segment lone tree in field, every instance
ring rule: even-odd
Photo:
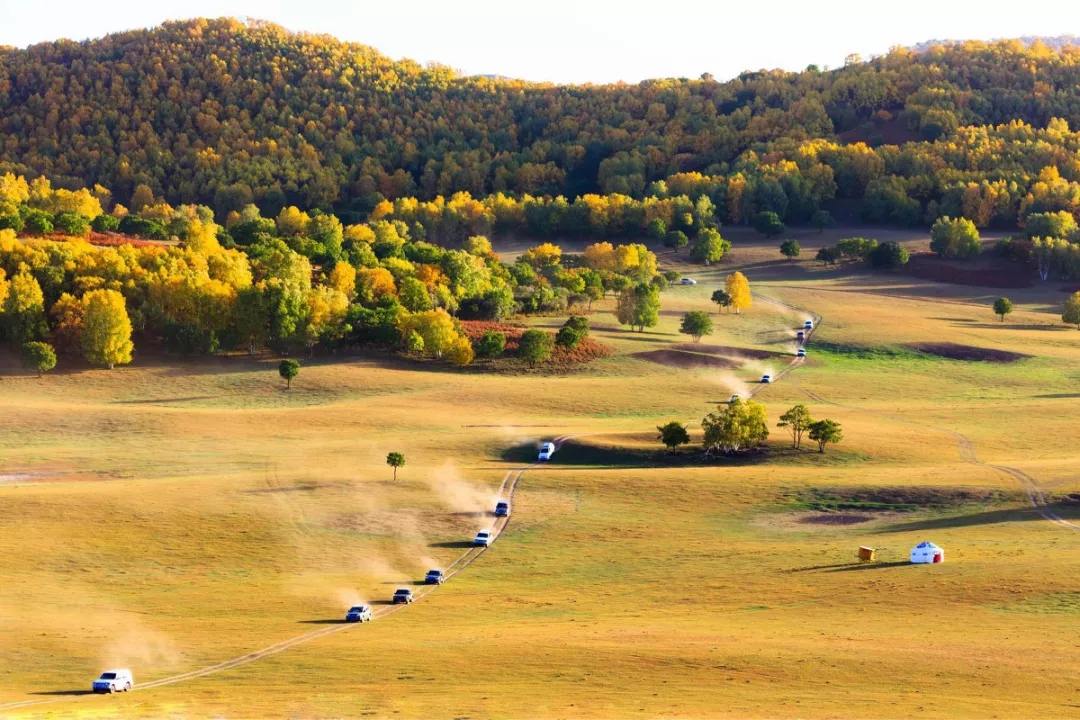
[[[801,445],[801,440],[803,435],[810,427],[813,423],[810,412],[804,404],[796,404],[780,417],[780,421],[776,427],[786,428],[792,436],[793,444],[793,448],[799,449]]]
[[[687,444],[691,441],[689,435],[685,427],[680,423],[676,421],[670,421],[666,425],[656,427],[660,434],[657,439],[661,441],[670,450],[672,454],[676,454],[678,446]]]
[[[549,333],[536,329],[525,330],[520,339],[518,346],[518,357],[533,366],[550,359],[554,346],[554,337]]]
[[[718,305],[718,312],[722,312],[723,310],[731,305],[731,298],[725,290],[715,290],[712,294],[711,298],[712,302]]]
[[[826,445],[830,443],[837,443],[843,439],[842,431],[839,423],[832,420],[825,419],[812,422],[809,426],[808,438],[818,443],[820,453],[824,453]]]
[[[725,283],[725,290],[730,300],[729,305],[735,308],[737,314],[741,314],[741,309],[750,307],[752,301],[752,297],[749,283],[746,277],[740,272],[737,271],[727,276]]]
[[[621,324],[628,325],[642,333],[646,327],[653,327],[658,324],[660,307],[659,290],[656,286],[646,283],[639,283],[630,290],[625,291],[619,296],[616,311],[616,317]]]
[[[287,389],[291,389],[291,380],[295,378],[299,374],[300,365],[298,361],[291,359],[281,360],[278,368],[279,374],[287,383]]]
[[[687,313],[683,316],[680,328],[680,333],[691,335],[695,343],[699,342],[702,336],[713,334],[713,323],[709,314],[703,311],[692,311]]]
[[[800,255],[801,249],[799,243],[794,239],[787,239],[782,242],[780,246],[780,252],[786,257],[791,260]]]
[[[397,452],[391,452],[387,454],[386,463],[393,468],[393,479],[396,483],[396,477],[397,469],[405,465],[405,457],[403,453]]]
[[[707,451],[720,450],[727,454],[764,443],[768,439],[767,415],[765,406],[755,401],[746,401],[737,398],[726,406],[719,406],[717,411],[706,416],[701,423],[704,433],[704,446]]]
[[[993,311],[1000,316],[1000,320],[1003,322],[1006,315],[1010,314],[1013,310],[1013,303],[1007,297],[999,297],[993,302]]]
[[[1062,316],[1063,322],[1077,325],[1078,330],[1080,330],[1080,292],[1075,292],[1065,302]]]
[[[89,292],[83,298],[83,317],[81,333],[81,340],[85,357],[91,364],[107,366],[110,370],[117,364],[131,363],[133,347],[131,340],[132,327],[126,308],[124,296],[114,290],[102,289]]]
[[[21,364],[24,369],[35,371],[40,379],[42,374],[55,368],[57,361],[56,353],[51,345],[41,342],[27,342],[22,345],[21,352]]]

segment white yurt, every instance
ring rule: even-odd
[[[925,541],[920,543],[911,550],[910,555],[910,563],[944,563],[944,550],[930,541]]]

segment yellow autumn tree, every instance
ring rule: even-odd
[[[355,285],[358,299],[364,304],[372,305],[385,296],[396,294],[396,285],[392,275],[388,270],[381,268],[363,269],[356,272]]]
[[[522,261],[527,263],[538,269],[544,266],[558,264],[561,259],[562,252],[561,248],[551,243],[545,243],[538,246],[526,250],[521,257]]]
[[[357,271],[348,262],[342,261],[338,261],[335,265],[328,278],[330,285],[350,299],[354,298],[356,291],[356,285]]]
[[[118,291],[104,289],[88,292],[83,299],[83,314],[81,339],[84,355],[89,362],[98,365],[104,365],[111,369],[117,364],[128,364],[132,358],[133,345],[131,341],[132,326],[126,308],[124,297]]]
[[[752,297],[749,283],[746,277],[740,272],[736,271],[726,277],[725,285],[725,289],[730,299],[730,306],[735,308],[737,314],[740,314],[741,309],[750,307],[752,303]]]
[[[282,209],[275,220],[276,226],[280,235],[287,237],[299,235],[305,232],[310,222],[310,216],[293,205]]]
[[[445,352],[450,351],[459,337],[452,318],[444,309],[440,308],[434,310],[417,313],[406,317],[402,320],[401,329],[403,335],[407,337],[410,331],[414,332],[422,338],[424,351],[441,358]]]
[[[589,267],[595,270],[614,270],[616,266],[615,250],[613,246],[610,242],[598,242],[586,247],[584,251],[584,255],[586,263]]]

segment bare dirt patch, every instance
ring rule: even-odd
[[[630,356],[669,367],[684,369],[698,368],[737,369],[740,365],[732,359],[705,354],[672,349],[663,349],[634,353]]]
[[[803,524],[816,525],[834,525],[843,526],[861,524],[877,519],[878,515],[862,513],[810,513],[802,516],[796,521]]]
[[[1008,262],[999,258],[989,258],[973,262],[939,258],[935,253],[912,253],[909,263],[903,268],[906,274],[923,279],[954,284],[994,288],[1026,288],[1034,285],[1034,271],[1032,266]]]
[[[995,349],[978,347],[944,342],[946,343],[916,343],[907,345],[908,348],[921,352],[949,359],[974,362],[1012,363],[1029,358],[1033,356],[1020,353]]]
[[[767,360],[781,357],[786,358],[791,354],[772,351],[737,347],[695,343],[683,343],[670,346],[676,350],[693,353],[736,358],[758,360]]]

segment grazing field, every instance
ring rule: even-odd
[[[38,381],[4,354],[0,405],[0,715],[166,716],[633,717],[1075,717],[1080,703],[1080,584],[1075,573],[1080,559],[1080,332],[1059,323],[1062,294],[1055,284],[1007,291],[1017,310],[1000,323],[989,305],[1001,291],[782,259],[775,245],[725,231],[736,247],[720,266],[694,269],[668,254],[660,257],[699,281],[664,292],[660,326],[639,334],[618,327],[611,298],[593,308],[593,335],[614,353],[566,373],[488,374],[378,358],[326,357],[305,363],[287,392],[271,359],[226,358],[191,363],[144,360],[114,371],[58,372]],[[379,603],[435,565],[448,566],[482,526],[508,471],[530,464],[538,441],[570,437],[550,465],[526,468],[514,497],[513,520],[495,545],[438,591],[402,612],[215,673],[121,696],[82,696],[102,669],[127,665],[141,684],[204,668],[333,624],[360,598]],[[783,429],[773,428],[769,452],[703,463],[692,446],[667,459],[654,426],[682,419],[700,444],[699,419],[735,392],[756,390],[773,424],[795,402],[843,424],[844,440],[824,453],[792,450]],[[748,312],[719,315],[708,298],[734,268],[745,272],[758,296]],[[778,373],[793,359],[793,331],[808,315],[787,306],[808,309],[823,319],[804,361],[770,387],[751,384],[765,372]],[[717,332],[696,346],[676,331],[684,311],[712,311]],[[946,548],[945,565],[911,566],[907,551],[924,539]],[[800,237],[805,259],[840,233]],[[407,456],[395,482],[384,458],[392,450]],[[878,547],[878,563],[857,563],[859,545]],[[925,239],[892,233],[912,247],[925,247]],[[562,317],[534,321],[555,328]]]

